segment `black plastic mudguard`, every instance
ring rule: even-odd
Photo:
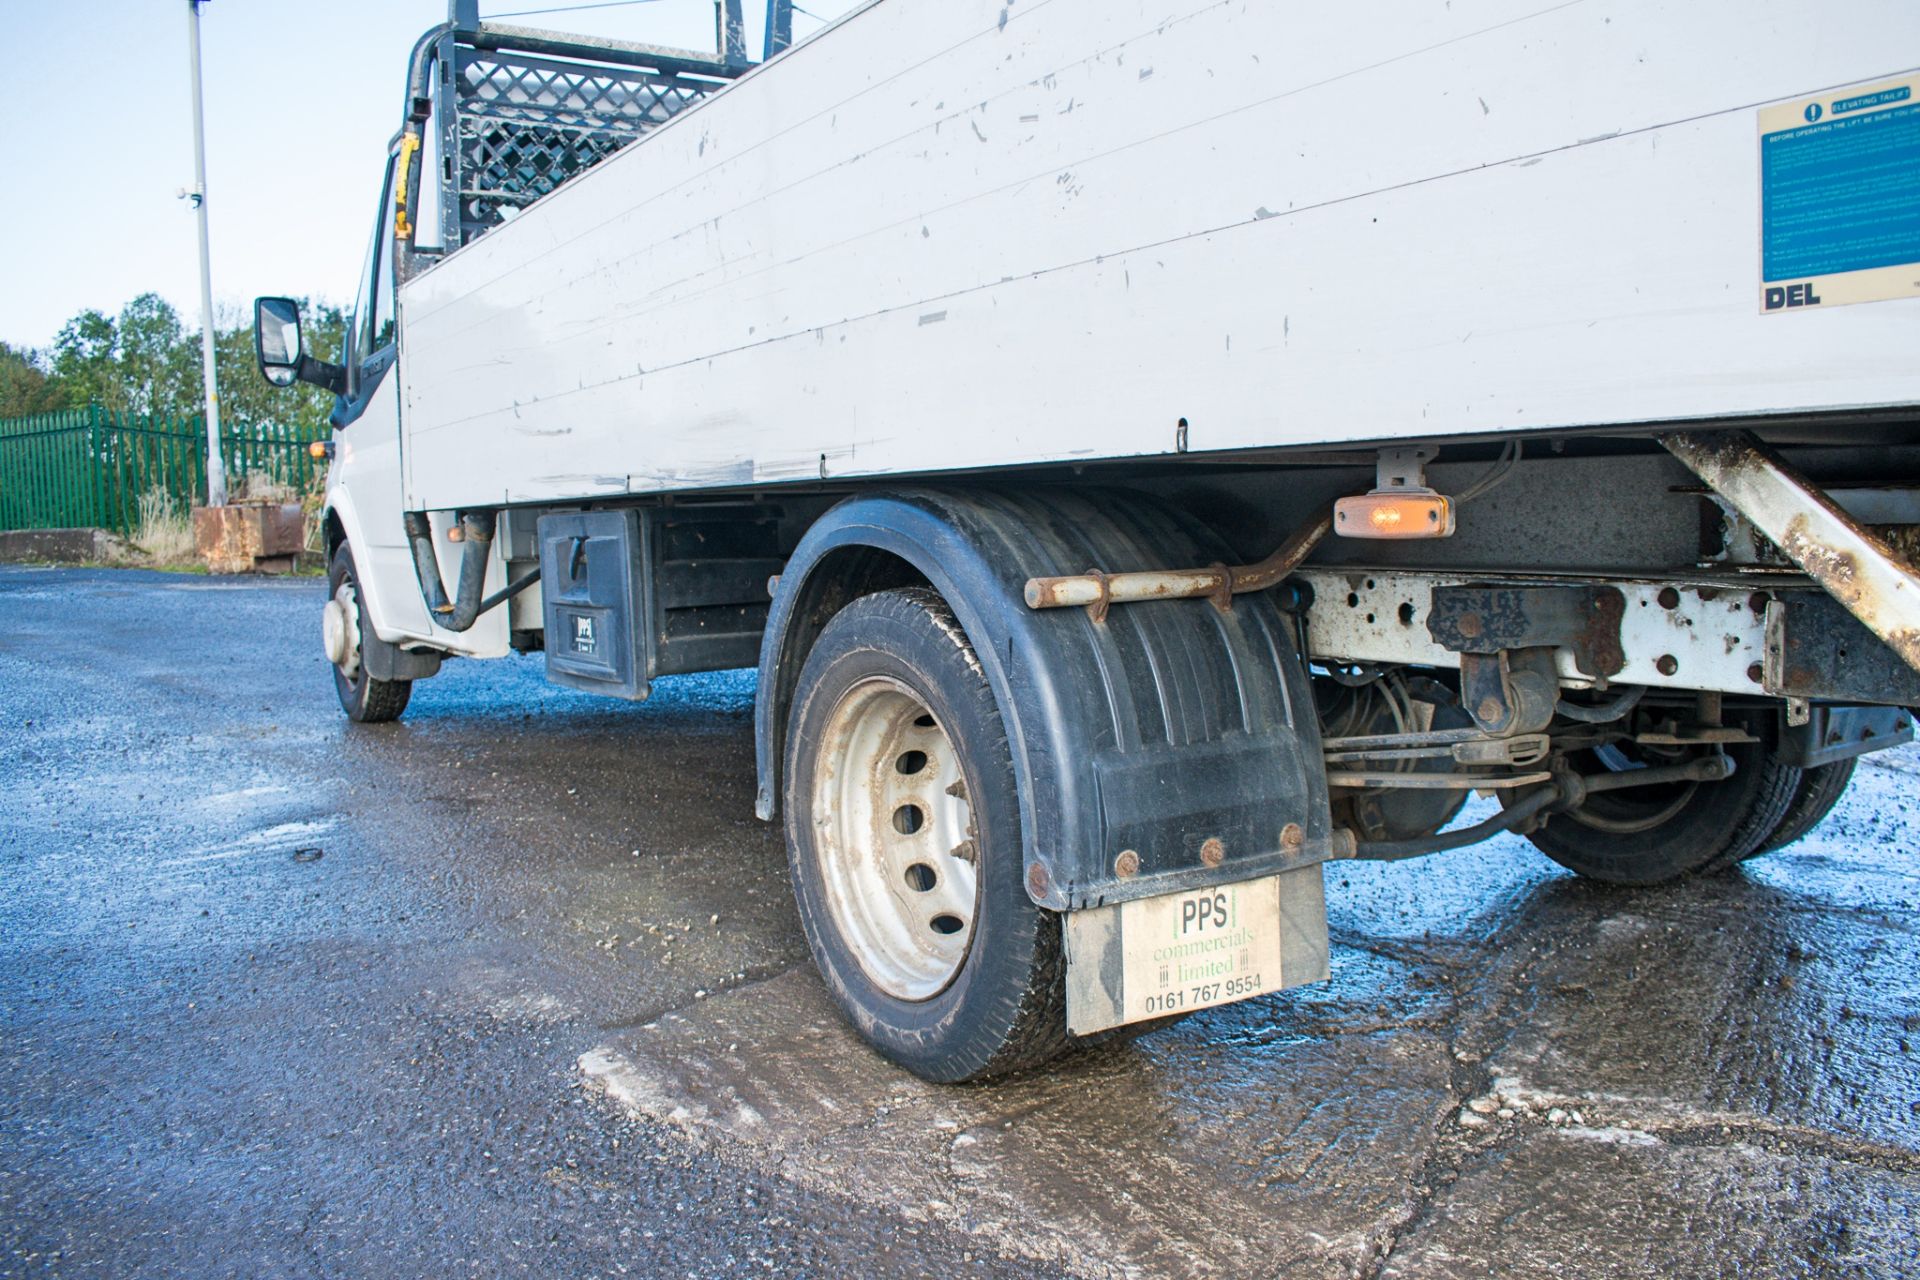
[[[432,650],[410,650],[380,639],[368,629],[362,633],[362,660],[369,675],[378,680],[408,681],[429,678],[439,673],[443,654]]]
[[[1135,493],[921,489],[848,498],[811,526],[779,579],[762,645],[756,720],[760,817],[777,812],[784,740],[795,681],[818,629],[865,583],[889,584],[875,561],[897,556],[942,594],[969,636],[1000,706],[1020,787],[1026,882],[1034,900],[1054,910],[1071,910],[1269,874],[1329,858],[1332,826],[1314,704],[1290,620],[1267,593],[1242,595],[1224,612],[1205,599],[1114,605],[1102,622],[1080,608],[1031,611],[1021,593],[1030,576],[1190,567],[1232,561],[1231,553],[1195,521]],[[1115,864],[1128,849],[1138,856],[1138,873],[1122,878]],[[1299,843],[1282,840],[1290,823]]]

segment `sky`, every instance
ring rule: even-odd
[[[199,324],[197,241],[191,203],[176,194],[194,182],[187,0],[0,0],[0,46],[9,49],[8,199],[0,202],[0,340],[15,347],[46,348],[66,321],[85,308],[115,313],[132,297],[151,290],[171,300],[190,329]],[[307,295],[348,303],[369,234],[386,147],[401,122],[408,54],[421,32],[447,17],[446,0],[206,0],[201,9],[212,279],[219,324],[246,317],[257,294]],[[481,17],[709,51],[714,45],[713,0],[635,0],[510,19],[505,15],[566,6],[566,0],[480,0]],[[795,18],[796,39],[856,5],[853,0],[810,0]],[[749,49],[758,52],[764,3],[745,0]]]

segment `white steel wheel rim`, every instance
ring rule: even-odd
[[[818,747],[811,799],[815,852],[827,906],[840,935],[870,980],[888,995],[907,1001],[929,1000],[947,987],[963,965],[972,939],[977,911],[977,837],[957,752],[921,698],[900,680],[873,676],[847,690],[834,707]]]
[[[352,583],[343,581],[325,607],[322,620],[323,646],[328,658],[348,680],[354,679],[360,670],[361,644],[357,599]]]

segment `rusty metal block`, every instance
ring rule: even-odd
[[[1448,650],[1469,654],[1490,654],[1505,650],[1543,646],[1569,648],[1580,673],[1596,676],[1613,676],[1625,666],[1620,632],[1626,597],[1613,586],[1579,587],[1442,586],[1434,588],[1426,625],[1434,640]]]
[[[236,504],[227,506],[195,508],[193,515],[196,549],[211,573],[285,572],[305,543],[305,524],[300,504]]]
[[[1818,593],[1802,592],[1772,600],[1765,608],[1765,652],[1762,685],[1767,693],[1787,697],[1877,704],[1920,705],[1920,675],[1839,602]]]

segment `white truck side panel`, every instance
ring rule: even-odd
[[[1191,0],[882,0],[718,94],[403,287],[400,304],[408,505],[414,509],[1169,453],[1183,417],[1192,451],[1920,403],[1920,298],[1763,316],[1759,309],[1758,109],[1762,104],[1904,73],[1920,62],[1920,6],[1901,0],[1811,6],[1794,0],[1389,1],[1365,7]]]

